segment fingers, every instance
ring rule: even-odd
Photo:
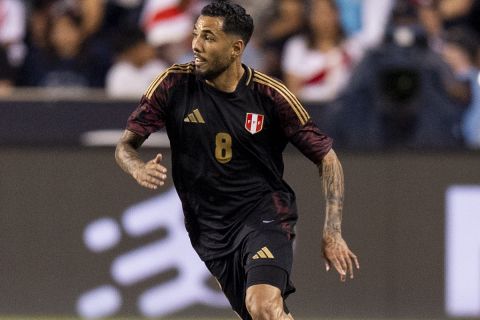
[[[349,265],[349,271],[351,280],[352,279],[354,278],[354,268],[353,266],[354,264],[357,269],[360,269],[360,265],[357,256],[352,252],[350,251],[348,252],[349,256],[347,260]]]
[[[165,180],[166,179],[166,175],[167,169],[161,165],[160,164],[156,164],[152,162],[153,163],[147,163],[147,164],[144,169],[147,174],[153,177],[155,177],[161,180]]]
[[[349,275],[350,279],[354,279],[354,266],[358,269],[360,268],[358,260],[354,253],[349,250],[346,254],[346,258],[345,256],[341,256],[340,258],[341,264],[343,273],[339,271],[340,275],[340,280],[345,282],[347,274]],[[344,263],[346,263],[346,268],[344,264]]]
[[[325,244],[324,249],[324,255],[326,262],[325,264],[327,272],[332,265],[340,275],[340,279],[343,283],[347,279],[347,275],[350,279],[354,279],[354,268],[359,269],[359,264],[358,259],[355,254],[351,251],[349,249],[345,242],[343,240],[339,241],[335,241],[334,244],[332,243]]]
[[[352,259],[348,256],[346,260],[348,268],[348,274],[350,274],[350,279],[353,279],[354,278],[353,267]],[[350,255],[351,252],[349,252],[349,255]]]
[[[138,179],[137,180],[140,184],[141,185],[150,189],[156,190],[159,187],[163,186],[167,177],[165,174],[158,173],[158,171],[149,171],[145,173],[144,174],[144,175]]]
[[[326,271],[329,271],[332,265],[340,275],[341,276],[341,280],[344,281],[346,277],[347,264],[342,254],[342,250],[339,249],[341,248],[335,247],[330,247],[328,246],[324,248],[324,257],[326,261],[325,260]]]
[[[333,265],[337,271],[340,275],[340,277],[341,281],[345,281],[346,277],[346,275],[345,268],[343,268],[341,263],[340,263],[339,259],[335,258],[331,261],[333,264]]]
[[[349,260],[345,258],[345,254],[346,253],[342,252],[338,259],[339,261],[340,267],[341,265],[341,270],[342,270],[344,275],[346,275],[348,270],[348,265],[347,260]]]
[[[166,179],[162,178],[158,178],[155,176],[149,176],[144,179],[144,183],[154,186],[154,189],[156,189],[156,187],[163,186],[165,182],[163,181]]]
[[[142,186],[152,190],[156,190],[158,187],[163,185],[164,183],[165,182],[155,183],[144,181],[138,181],[138,183]]]
[[[161,154],[157,154],[154,159],[153,159],[148,162],[147,163],[145,167],[146,169],[150,169],[156,171],[157,175],[157,177],[161,178],[163,176],[160,174],[165,174],[167,171],[167,169],[159,163],[161,162],[163,158]]]
[[[144,166],[140,167],[134,175],[134,177],[140,185],[149,189],[155,190],[159,187],[163,186],[167,177],[167,169],[163,166],[160,163],[163,159],[161,154],[157,154],[154,159],[147,162]]]
[[[142,186],[153,190],[157,189],[159,187],[164,185],[166,177],[166,175],[162,174],[160,174],[161,176],[153,171],[147,169],[143,169],[142,171],[137,173],[134,177],[137,182]]]
[[[157,154],[155,158],[154,157],[153,162],[158,164],[159,163],[161,162],[163,158],[162,154]]]
[[[356,268],[359,269],[360,269],[360,265],[357,257],[354,253],[353,255],[353,252],[349,252],[351,253],[351,256],[355,263]]]

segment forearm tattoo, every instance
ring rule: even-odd
[[[325,195],[326,203],[326,214],[324,230],[324,234],[341,233],[342,214],[344,197],[344,179],[343,170],[341,164],[333,150],[331,150],[325,157],[322,162],[320,170],[320,173],[322,177],[322,184]]]
[[[123,170],[133,176],[133,172],[144,162],[140,158],[139,154],[137,150],[142,144],[146,139],[132,132],[125,130],[116,148],[115,155],[116,160],[118,164]]]

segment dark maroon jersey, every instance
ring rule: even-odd
[[[277,228],[293,239],[297,216],[294,192],[282,178],[284,169],[282,153],[289,141],[314,163],[319,164],[332,145],[332,140],[318,129],[296,97],[281,82],[245,66],[245,73],[234,92],[228,93],[217,90],[195,75],[193,63],[174,65],[157,78],[146,91],[138,107],[129,118],[127,129],[144,137],[165,127],[170,140],[172,155],[172,177],[183,206],[186,226],[193,246],[204,261],[225,255],[233,251],[245,235],[257,228]]]

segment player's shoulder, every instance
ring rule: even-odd
[[[189,63],[178,64],[174,64],[168,68],[161,74],[160,74],[158,78],[171,79],[180,79],[184,78],[189,77],[194,74],[194,66],[193,62],[189,62]]]
[[[174,64],[165,70],[161,73],[152,81],[150,85],[145,92],[145,97],[146,95],[149,99],[157,89],[162,88],[168,90],[180,84],[184,83],[194,75],[194,65],[192,61],[188,63],[178,64]]]
[[[278,111],[288,113],[292,111],[296,114],[302,125],[308,121],[310,117],[299,100],[297,98],[286,86],[282,81],[255,70],[252,76],[252,80],[255,90],[272,101],[274,106],[276,106]]]
[[[268,75],[257,70],[252,70],[252,78],[253,88],[260,93],[268,96],[274,100],[277,96],[283,97],[288,96],[294,98],[293,94],[282,81],[274,77]]]
[[[188,71],[189,73],[194,71],[194,65],[193,61],[189,62],[180,64],[178,63],[174,64],[167,69],[166,71],[173,73],[184,73]]]

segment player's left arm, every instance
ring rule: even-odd
[[[324,157],[319,165],[319,169],[326,201],[326,212],[322,244],[324,257],[326,261],[326,266],[327,272],[332,265],[340,275],[340,280],[345,281],[348,273],[353,280],[354,274],[354,267],[359,268],[358,258],[348,247],[341,234],[341,229],[344,195],[344,178],[342,166],[334,150],[330,149]]]
[[[333,140],[322,132],[314,123],[302,105],[288,89],[280,83],[273,81],[274,85],[270,86],[275,90],[267,92],[273,100],[277,118],[287,139],[294,145],[309,159],[319,167],[326,199],[326,213],[322,244],[327,270],[332,266],[340,273],[340,280],[345,281],[348,273],[352,279],[354,266],[359,268],[358,259],[348,247],[341,234],[341,228],[344,192],[344,182],[342,166],[332,147]],[[259,79],[264,81],[264,76]]]

